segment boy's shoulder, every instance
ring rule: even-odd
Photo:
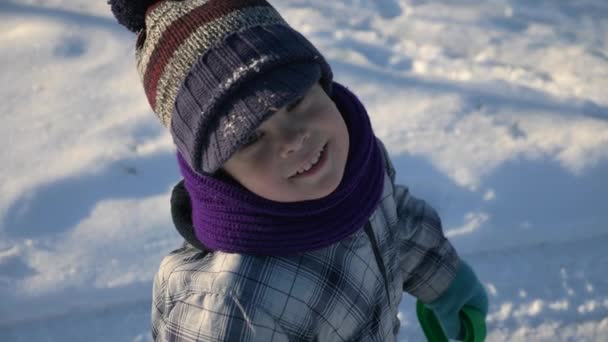
[[[166,279],[174,272],[181,272],[183,268],[189,265],[200,263],[208,254],[208,253],[197,249],[185,241],[184,241],[181,247],[172,251],[163,258],[160,264],[158,272],[159,275]]]
[[[213,267],[212,253],[205,252],[195,248],[191,245],[184,241],[183,245],[179,248],[172,251],[163,258],[160,264],[155,277],[155,291],[163,292],[164,295],[175,296],[180,296],[183,294],[192,293],[194,289],[200,289],[206,291],[212,288],[204,283],[210,278],[205,276],[201,277],[204,273],[210,273]]]
[[[183,294],[189,294],[202,293],[224,295],[233,295],[240,292],[239,285],[243,283],[243,279],[253,279],[257,273],[251,266],[253,256],[234,253],[203,251],[185,241],[181,247],[171,252],[162,259],[155,280],[159,287],[166,291],[172,296]]]
[[[276,261],[267,260],[274,257],[265,257],[234,253],[227,253],[219,251],[203,251],[184,241],[181,247],[172,251],[163,258],[157,272],[155,281],[173,295],[183,292],[192,293],[198,292],[231,295],[239,292],[239,288],[245,278],[249,281],[258,279],[262,263],[266,263],[270,265],[276,263]]]

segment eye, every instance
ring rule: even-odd
[[[286,107],[287,111],[292,111],[303,101],[304,97],[300,97],[295,101],[290,104]]]

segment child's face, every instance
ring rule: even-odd
[[[349,139],[347,127],[338,109],[317,82],[304,96],[300,101],[280,109],[267,119],[260,125],[251,139],[224,164],[223,169],[247,189],[266,199],[281,202],[292,202],[317,199],[327,196],[337,188],[342,179],[349,151]],[[307,172],[297,175],[298,171],[309,167],[324,146],[326,146],[318,162]]]

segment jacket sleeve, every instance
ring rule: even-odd
[[[229,341],[271,342],[290,341],[274,318],[263,309],[258,307],[247,307],[240,301],[234,297],[208,293],[205,294],[190,294],[185,298],[175,301],[169,312],[157,318],[157,322],[154,323],[153,335],[154,341],[206,341],[210,342]]]
[[[395,170],[387,151],[382,142],[378,139],[379,145],[382,149],[387,167],[387,171],[393,185],[393,195],[397,214],[396,233],[399,251],[399,263],[403,276],[403,290],[424,302],[428,303],[439,297],[447,289],[454,279],[459,262],[459,258],[454,248],[444,235],[440,218],[435,210],[423,200],[412,196],[406,186],[395,183]]]

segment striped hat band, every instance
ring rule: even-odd
[[[272,113],[272,109],[280,108],[304,93],[318,80],[327,92],[331,93],[332,71],[322,55],[306,38],[291,28],[273,7],[264,0],[197,0],[175,1],[165,0],[148,7],[145,17],[145,29],[139,32],[136,47],[137,68],[149,103],[163,124],[170,129],[177,148],[195,172],[213,174],[238,148],[247,135]]]

